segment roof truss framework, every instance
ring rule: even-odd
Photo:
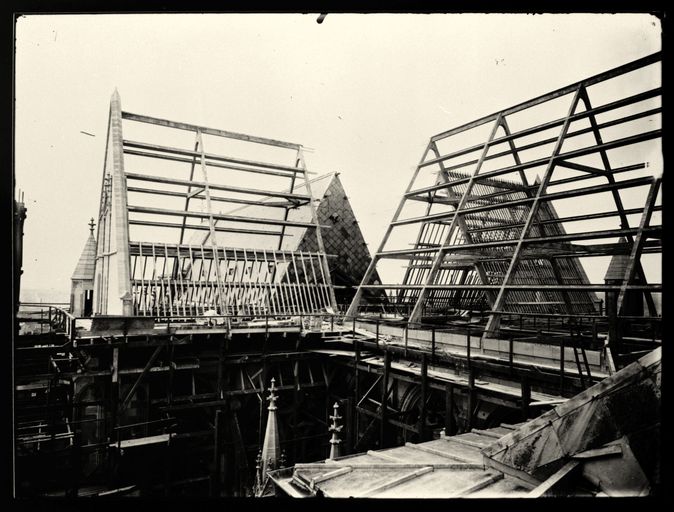
[[[346,316],[356,316],[364,289],[380,288],[411,308],[410,322],[418,321],[422,315],[446,308],[467,309],[486,308],[491,310],[485,335],[493,335],[499,328],[501,315],[510,312],[581,314],[594,312],[596,297],[592,291],[616,291],[615,285],[590,283],[578,257],[630,254],[630,266],[620,287],[619,307],[623,306],[626,290],[642,289],[651,315],[657,314],[651,292],[661,292],[660,284],[648,285],[640,261],[641,254],[661,252],[661,225],[652,221],[652,214],[662,208],[657,199],[661,178],[643,175],[648,164],[635,160],[650,150],[660,154],[661,129],[655,127],[659,123],[661,91],[659,87],[630,94],[623,92],[625,74],[641,85],[651,83],[662,55],[657,53],[434,136],[430,140]],[[401,283],[374,285],[370,279],[379,262],[389,258],[409,261]],[[419,229],[411,249],[387,249],[395,229],[412,226]],[[555,201],[578,199],[584,205],[600,206],[599,211],[578,215],[558,215]],[[635,189],[647,197],[644,206],[625,208],[622,195]],[[411,202],[427,202],[424,215],[402,215]],[[610,229],[592,229],[589,220],[619,225]],[[597,90],[596,97],[611,99],[596,107],[589,98]],[[580,222],[583,227],[566,233],[569,222]],[[631,225],[627,215],[642,216],[638,226]],[[549,114],[561,104],[563,114]],[[434,183],[428,185],[429,176],[435,175]]]
[[[282,316],[335,310],[336,305],[321,234],[301,145],[130,113],[122,111],[117,91],[112,95],[99,216],[95,286],[95,314],[166,316],[198,316],[206,314],[230,314]],[[168,140],[176,140],[190,131],[194,134],[193,145],[186,147],[124,139],[122,131],[123,121],[143,127],[149,126]],[[318,250],[313,252],[281,250],[288,227],[301,227],[313,232]],[[218,142],[246,146],[248,154],[272,148],[261,160],[206,151],[206,136],[214,147],[221,148]],[[298,208],[309,209],[309,222],[289,220],[289,210]],[[260,205],[262,213],[252,216],[236,205]],[[294,192],[302,185],[303,193]]]

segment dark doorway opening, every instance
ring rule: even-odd
[[[93,290],[85,290],[84,295],[84,303],[83,314],[86,318],[92,315],[93,305]]]

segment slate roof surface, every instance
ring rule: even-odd
[[[92,233],[90,235],[86,242],[76,267],[71,279],[76,280],[93,280],[95,272],[96,245],[96,241]]]
[[[630,365],[535,419],[514,425],[504,423],[494,428],[478,430],[417,444],[407,443],[403,446],[351,455],[309,464],[300,464],[269,474],[275,484],[290,496],[305,497],[320,495],[327,497],[383,498],[482,498],[556,495],[555,487],[575,466],[582,466],[583,479],[569,478],[571,486],[562,493],[577,495],[631,496],[649,494],[654,486],[660,485],[659,474],[658,439],[660,412],[661,349],[656,349]]]
[[[481,448],[494,442],[501,431],[512,432],[517,425],[503,426],[492,429],[471,432],[417,444],[407,443],[403,446],[353,455],[311,464],[297,464],[291,473],[286,471],[273,476],[275,483],[293,496],[321,494],[327,497],[410,498],[492,497],[525,495],[529,490],[507,475],[484,465]]]

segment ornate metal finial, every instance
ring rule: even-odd
[[[338,413],[339,404],[336,401],[333,407],[334,414],[329,416],[332,421],[332,423],[329,428],[329,431],[333,434],[329,442],[331,446],[329,459],[333,459],[339,456],[339,445],[342,441],[339,439],[338,434],[342,430],[343,426],[337,424],[337,420],[343,419]]]
[[[262,452],[263,451],[259,450],[256,459],[256,471],[258,474],[261,467],[262,456]]]
[[[333,415],[329,416],[333,421],[333,425],[335,425],[337,420],[342,418],[343,417],[338,414],[339,405],[337,401],[333,406]]]
[[[88,224],[90,228],[90,233],[93,235],[95,225],[97,225],[94,223],[94,219],[93,216],[90,220],[89,224]]]
[[[286,460],[287,458],[285,450],[282,450],[281,453],[279,460],[279,468],[284,468],[285,466]]]
[[[262,469],[262,452],[263,451],[259,450],[256,459],[256,463],[255,480],[253,485],[253,489],[252,489],[254,496],[260,496],[262,489],[262,485],[263,477],[261,467]]]
[[[272,377],[271,382],[270,388],[267,389],[270,393],[269,397],[267,397],[267,399],[270,403],[268,410],[275,410],[277,409],[276,405],[276,401],[277,397],[274,392],[276,391],[275,382],[275,378]]]

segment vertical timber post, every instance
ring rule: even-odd
[[[470,372],[471,369],[471,335],[470,328],[469,326],[467,331],[466,346],[466,353],[467,365]]]
[[[564,337],[560,335],[559,342],[559,396],[564,396]]]
[[[221,449],[222,441],[221,437],[222,427],[222,412],[219,408],[215,413],[214,428],[214,438],[213,461],[213,472],[211,480],[211,497],[220,497],[221,463]]]
[[[354,376],[354,385],[353,418],[354,416],[353,423],[355,434],[353,441],[353,445],[354,447],[358,439],[359,420],[359,415],[357,409],[357,405],[360,399],[360,379],[359,374],[360,352],[360,348],[358,344],[356,344],[355,349]]]
[[[262,361],[262,366],[261,387],[260,392],[259,415],[258,441],[258,445],[261,451],[263,442],[264,434],[264,422],[266,415],[265,411],[267,410],[264,406],[264,398],[265,388],[263,384],[267,382],[268,374],[268,366],[267,359],[263,354]]]
[[[117,426],[117,419],[119,395],[119,371],[118,367],[119,355],[119,348],[115,347],[112,351],[111,386],[111,393],[110,402],[112,422],[112,426],[111,433]]]
[[[300,400],[300,391],[299,368],[299,358],[293,364],[293,397],[292,428],[292,434],[293,438],[292,445],[292,452],[293,462],[298,461],[298,439],[299,435],[298,422],[298,411]],[[300,340],[298,338],[296,349],[297,352]],[[329,400],[329,393],[326,389],[326,393]]]
[[[436,335],[435,326],[432,327],[431,338],[431,361],[433,364],[436,363]]]
[[[217,292],[217,297],[220,308],[220,314],[227,315],[223,286],[224,281],[221,272],[221,262],[219,256],[219,251],[215,228],[208,176],[204,144],[201,130],[199,128],[196,133],[200,156],[200,165],[202,173],[203,185],[203,190],[206,201],[206,211],[208,220],[209,232],[209,240],[211,244],[215,269]],[[231,330],[231,324],[230,317],[226,316],[226,323],[228,331]],[[216,308],[215,299],[212,305]]]
[[[172,475],[172,454],[170,438],[164,449],[164,496],[169,496],[170,494],[171,483]]]
[[[467,423],[467,431],[470,431],[473,427],[474,420],[473,415],[475,407],[475,373],[473,368],[469,366],[468,385],[468,400]]]
[[[529,404],[531,401],[531,389],[528,377],[527,375],[523,375],[521,382],[521,407],[522,421],[527,421],[529,414]]]
[[[175,364],[174,361],[174,350],[173,337],[172,334],[169,343],[169,372],[167,382],[167,403],[169,406],[172,404],[173,394],[173,384]]]
[[[355,439],[354,432],[354,401],[352,397],[347,397],[343,402],[343,406],[345,413],[345,423],[347,432],[344,436],[345,444],[344,442],[345,454],[347,455],[352,453],[353,449],[353,440]]]
[[[381,401],[380,422],[380,430],[379,449],[383,449],[385,444],[386,436],[387,411],[388,389],[388,385],[391,362],[391,356],[389,351],[386,351],[384,355],[384,365],[382,383]]]
[[[119,350],[116,346],[112,351],[111,378],[110,395],[109,400],[111,419],[111,426],[110,431],[111,435],[110,442],[115,441],[119,442],[120,431],[117,428],[118,420],[119,388],[119,375],[118,370]],[[109,450],[108,466],[109,472],[108,476],[110,480],[110,484],[113,485],[113,458],[119,454],[113,451],[115,450]],[[116,435],[116,438],[111,437]]]
[[[380,319],[377,319],[376,322],[376,328],[375,339],[376,347],[379,348],[379,337],[380,323]]]
[[[513,354],[514,348],[514,342],[512,334],[509,337],[509,361],[510,373],[512,374],[513,370],[513,366],[514,352]]]
[[[218,400],[223,400],[223,365],[224,349],[225,339],[226,335],[222,334],[224,335],[220,335],[218,355],[217,381]]]
[[[421,370],[421,383],[420,404],[419,425],[418,423],[419,439],[421,443],[426,440],[426,417],[427,415],[426,404],[428,389],[427,368],[428,370],[427,353],[422,353]]]
[[[71,497],[78,497],[79,482],[81,467],[81,452],[80,448],[81,444],[80,433],[76,425],[73,431],[73,443],[71,449],[71,487],[69,491]]]
[[[454,386],[451,382],[445,385],[445,431],[448,436],[454,435],[456,428],[454,414]]]

